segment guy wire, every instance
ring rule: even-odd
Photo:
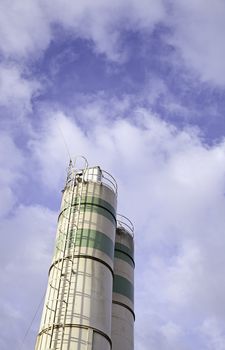
[[[39,303],[32,319],[28,327],[22,340],[21,346],[20,346],[19,350],[22,350],[24,346],[25,341],[28,335],[34,321],[36,317],[43,302],[45,295],[45,293],[44,293]]]
[[[62,138],[65,148],[69,158],[69,161],[72,161],[71,155],[69,149],[68,145],[65,138],[62,130],[60,126],[60,124],[56,118],[57,117],[54,117],[59,133]]]

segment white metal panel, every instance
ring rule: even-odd
[[[113,304],[112,307],[112,342],[113,344],[112,349],[115,350],[133,350],[134,348],[134,319],[132,314],[129,310],[122,306],[117,304]]]

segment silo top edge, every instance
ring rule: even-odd
[[[125,216],[120,214],[117,214],[117,228],[127,232],[133,239],[134,237],[134,226],[132,222]]]
[[[68,170],[66,185],[67,186],[74,181],[80,182],[82,181],[87,182],[91,182],[100,183],[104,185],[110,189],[117,195],[117,184],[115,179],[110,173],[106,171],[101,169],[100,166],[88,167],[80,169],[76,169],[71,163]]]

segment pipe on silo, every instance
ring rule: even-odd
[[[117,221],[118,225],[116,230],[116,234],[114,256],[114,273],[113,288],[112,311],[112,350],[134,350],[134,322],[135,318],[134,309],[134,251],[133,228],[132,224],[124,217]]]

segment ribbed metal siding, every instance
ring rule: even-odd
[[[113,271],[113,261],[116,221],[115,217],[116,209],[116,192],[99,181],[89,181],[88,177],[86,182],[77,182],[71,197],[71,185],[66,186],[63,195],[61,211],[59,216],[55,251],[52,264],[49,271],[49,281],[40,329],[35,350],[59,349],[64,350],[109,350],[111,346],[111,312]],[[67,303],[65,303],[65,296],[67,296]],[[63,269],[61,270],[63,260]]]
[[[116,231],[115,253],[114,258],[114,276],[113,289],[112,312],[112,350],[134,350],[134,276],[134,249],[133,238],[126,229],[119,227]]]

